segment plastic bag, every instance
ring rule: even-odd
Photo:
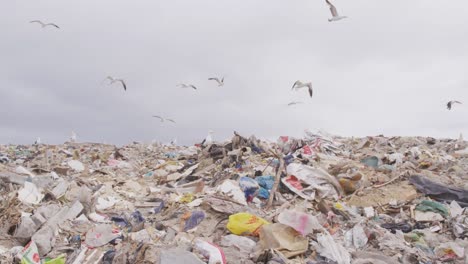
[[[425,212],[429,211],[441,214],[442,215],[445,217],[449,216],[448,211],[443,204],[436,202],[427,200],[423,200],[419,205],[417,205],[415,209],[419,211]]]
[[[259,187],[258,197],[265,199],[268,199],[270,194],[270,191],[273,187],[275,180],[274,176],[259,176],[254,179],[259,183],[260,189]]]
[[[408,223],[403,222],[399,223],[385,223],[380,226],[391,231],[391,233],[395,234],[396,232],[396,230],[400,230],[404,233],[408,233],[412,231],[413,229],[413,227]]]
[[[201,240],[202,239],[197,239],[195,243],[195,247],[197,251],[199,251],[207,260],[208,258],[208,264],[225,264],[227,263],[225,255],[222,249],[215,245],[209,242]]]
[[[361,163],[365,164],[365,165],[373,168],[377,168],[379,163],[379,158],[375,156],[370,156],[372,157],[367,157],[361,160]]]
[[[40,189],[38,189],[36,185],[30,182],[25,182],[23,188],[18,191],[18,199],[22,202],[26,204],[38,204],[41,202],[45,195],[41,193]]]
[[[86,235],[85,244],[90,247],[99,247],[103,246],[107,244],[111,241],[119,237],[120,235],[118,231],[113,229],[112,225],[103,224],[92,228],[92,229],[88,231]]]
[[[70,167],[74,170],[78,172],[81,172],[85,170],[85,168],[82,162],[81,162],[77,160],[69,160],[71,161],[67,161],[69,162],[67,163],[69,167]]]
[[[309,200],[314,200],[317,196],[321,198],[331,198],[338,199],[338,196],[344,194],[343,190],[337,179],[324,170],[319,168],[316,168],[302,164],[292,163],[287,166],[287,172],[290,177],[283,178],[282,181],[289,189],[297,194],[302,198]]]
[[[295,211],[289,210],[285,210],[278,215],[278,222],[285,225],[290,226],[303,235],[307,235],[315,230],[319,230],[323,229],[315,216],[302,212]]]
[[[24,248],[18,255],[18,258],[22,259],[21,260],[21,264],[40,264],[41,262],[36,243],[34,241],[30,241]]]
[[[352,229],[345,233],[345,237],[347,238],[347,248],[348,248],[352,245],[353,247],[357,249],[362,248],[367,244],[368,240],[368,238],[366,234],[364,229],[361,224],[357,224]]]
[[[454,242],[447,242],[441,244],[434,249],[435,253],[439,260],[444,261],[452,261],[458,259],[462,259],[465,254],[464,252],[464,248],[456,243]]]
[[[131,226],[130,232],[136,232],[141,230],[144,228],[144,224],[145,220],[139,211],[137,210],[130,215],[129,222]]]
[[[232,247],[237,248],[240,252],[242,254],[247,255],[251,253],[255,247],[256,246],[256,242],[249,238],[235,235],[230,235],[224,236],[221,241],[220,245],[226,247]]]
[[[228,230],[232,233],[236,235],[251,235],[258,236],[258,232],[260,227],[266,224],[270,224],[269,222],[261,218],[251,214],[247,213],[240,213],[229,216],[229,220],[227,226]]]
[[[317,251],[320,255],[334,261],[339,264],[351,264],[351,256],[347,249],[339,243],[335,242],[333,238],[328,232],[324,234],[318,234],[317,238],[317,242],[313,241],[311,243],[312,245]]]
[[[242,191],[244,192],[247,202],[250,202],[257,196],[259,188],[260,188],[258,182],[251,178],[247,177],[241,177],[239,183],[239,185]]]
[[[280,251],[284,256],[288,258],[303,254],[307,251],[308,247],[308,239],[289,226],[284,225],[280,223],[275,223],[270,225],[264,226],[259,230],[260,237],[259,244],[262,249],[265,250],[271,249]]]
[[[464,190],[464,189],[447,186],[434,182],[422,176],[414,175],[409,178],[409,182],[415,186],[419,191],[436,200],[443,202],[451,202],[454,200],[458,202],[462,207],[468,207],[468,190]]]
[[[244,192],[242,191],[237,182],[228,179],[223,182],[217,189],[218,191],[223,193],[232,198],[232,199],[238,203],[243,205],[247,205],[247,201],[246,201]]]
[[[196,227],[203,221],[205,217],[205,213],[202,211],[195,211],[191,213],[189,218],[185,221],[185,225],[184,230],[185,232],[192,229]]]
[[[52,259],[46,258],[44,262],[44,264],[65,264],[66,262],[66,256],[64,255],[60,255],[59,257]]]

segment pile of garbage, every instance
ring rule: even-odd
[[[231,141],[188,146],[134,143],[121,147],[102,144],[67,142],[62,145],[0,145],[0,232],[0,263],[45,263],[50,264],[73,263],[158,263],[169,264],[184,263],[309,263],[365,264],[370,263],[468,263],[468,152],[468,143],[461,138],[457,140],[416,137],[388,137],[344,138],[321,132],[306,131],[304,138],[280,137],[277,142],[266,142],[252,137],[246,138],[235,132]]]

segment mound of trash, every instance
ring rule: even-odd
[[[246,138],[235,132],[232,140],[225,142],[207,142],[190,146],[135,143],[121,147],[103,144],[67,142],[61,145],[0,145],[0,232],[0,263],[43,263],[52,264],[73,263],[156,263],[171,264],[206,263],[213,264],[236,263],[336,263],[340,264],[391,263],[468,263],[468,155],[468,143],[461,138],[457,140],[416,137],[388,137],[344,138],[323,133],[306,131],[303,138],[281,137],[275,142],[262,141],[253,136]]]

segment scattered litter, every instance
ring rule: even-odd
[[[465,255],[465,250],[463,246],[461,246],[454,242],[447,242],[437,246],[434,251],[439,260],[446,262],[449,261],[453,261],[458,259],[462,259]]]
[[[247,177],[242,177],[240,180],[239,184],[241,189],[244,193],[246,201],[248,202],[252,202],[252,201],[257,195],[259,191],[260,187],[258,183],[258,182],[251,178]]]
[[[367,166],[374,168],[378,168],[379,160],[379,158],[375,156],[371,156],[373,157],[368,157],[361,160],[361,162]]]
[[[258,197],[265,199],[268,199],[270,195],[270,191],[272,190],[274,184],[275,178],[272,176],[259,176],[254,179],[259,183],[260,189],[259,187]]]
[[[82,162],[81,162],[77,160],[71,160],[67,162],[68,166],[77,172],[81,172],[85,170],[85,168]]]
[[[267,224],[271,224],[269,222],[261,218],[251,214],[247,213],[240,213],[229,216],[229,221],[227,225],[227,229],[232,233],[236,235],[253,235],[258,236],[258,232],[260,227]]]
[[[429,211],[438,213],[445,217],[449,216],[448,215],[448,210],[441,204],[437,202],[426,200],[425,200],[418,204],[415,209],[419,211],[425,212]]]
[[[196,251],[200,252],[200,254],[204,256],[204,258],[208,260],[208,264],[225,264],[227,263],[223,250],[217,246],[209,242],[204,241],[198,238],[195,242],[195,247]]]
[[[45,258],[44,263],[45,264],[65,264],[66,262],[66,256],[64,254],[60,255],[60,256],[53,259],[49,258]]]
[[[444,219],[444,217],[437,213],[432,212],[428,212],[416,211],[415,214],[415,220],[419,222],[426,222],[443,221]]]
[[[140,211],[134,211],[130,216],[128,221],[129,225],[129,232],[137,232],[143,229],[144,227],[145,220]]]
[[[113,263],[217,263],[255,263],[360,264],[465,262],[468,245],[468,194],[465,173],[468,169],[466,150],[468,145],[463,139],[437,139],[422,137],[388,137],[344,138],[321,132],[306,131],[303,138],[282,137],[275,143],[244,137],[235,132],[232,140],[221,142],[210,141],[188,147],[153,142],[149,144],[136,142],[123,146],[89,143],[67,142],[61,145],[0,145],[0,224],[0,230],[4,235],[0,241],[0,263],[37,263],[46,264]]]
[[[290,227],[279,223],[275,223],[268,225],[263,225],[260,229],[259,235],[260,239],[259,243],[262,249],[265,250],[272,249],[277,250],[283,254],[286,258],[290,258],[304,253],[308,250],[308,239]]]
[[[351,264],[351,257],[349,252],[340,244],[336,243],[331,235],[327,233],[323,234],[319,234],[317,237],[317,242],[313,241],[311,243],[312,245],[317,251],[320,255],[328,259],[336,262],[339,264]]]
[[[315,200],[316,195],[322,199],[325,198],[331,198],[338,199],[338,196],[344,194],[341,186],[336,178],[332,176],[322,169],[312,167],[296,163],[292,163],[287,166],[287,172],[291,177],[294,176],[294,178],[290,178],[283,181],[286,185],[292,186],[296,193],[305,199]],[[302,186],[306,185],[306,187]]]
[[[409,181],[420,191],[432,198],[442,202],[447,202],[456,201],[464,207],[468,207],[468,190],[464,190],[464,189],[446,186],[432,181],[422,176],[415,175],[410,177]]]
[[[235,201],[241,204],[246,205],[247,205],[247,201],[244,193],[236,182],[231,180],[225,180],[218,188],[218,190],[223,193],[230,197]]]
[[[188,251],[186,251],[182,249],[172,249],[168,250],[163,250],[161,254],[160,261],[161,264],[206,264],[205,262],[201,260],[194,254]]]
[[[105,210],[114,206],[119,200],[114,197],[108,197],[104,198],[102,197],[98,197],[96,207],[97,210]]]
[[[347,244],[348,247],[353,246],[357,249],[361,249],[362,248],[367,244],[368,240],[367,236],[364,229],[361,225],[362,224],[357,224],[350,230],[345,234],[345,238],[347,238],[348,246]]]
[[[366,218],[373,218],[375,216],[375,212],[373,207],[366,207],[362,210],[364,210],[364,214]]]
[[[31,240],[18,255],[18,257],[21,261],[21,263],[41,264],[41,261],[37,246],[35,242]]]
[[[202,204],[203,200],[204,199],[198,198],[200,199],[196,199],[191,202],[186,205],[191,208],[200,206]]]
[[[18,199],[22,202],[26,204],[39,204],[44,197],[44,193],[43,195],[40,190],[37,188],[35,184],[28,182],[24,182],[24,187],[20,190],[18,192]]]
[[[101,224],[90,230],[86,233],[86,235],[85,244],[90,247],[100,247],[105,245],[111,241],[119,237],[120,236],[119,232],[114,229],[113,229],[112,225],[105,224]]]
[[[18,166],[15,170],[16,173],[21,174],[27,175],[31,177],[35,177],[36,176],[27,169],[22,166]]]
[[[397,230],[400,230],[405,233],[411,232],[413,228],[412,227],[410,224],[404,222],[400,223],[389,223],[383,224],[380,226],[391,231],[391,233],[395,234]]]
[[[205,213],[202,211],[193,211],[185,222],[184,232],[192,229],[198,226],[205,218]]]
[[[306,213],[289,210],[285,210],[278,215],[278,222],[291,227],[303,235],[307,235],[315,230],[322,230],[323,228],[319,223],[316,217],[313,216]]]
[[[248,237],[239,236],[231,234],[231,235],[224,236],[221,241],[220,245],[226,247],[234,247],[238,249],[242,254],[247,254],[247,255],[253,252],[255,245],[256,247],[256,242],[251,239],[247,238]]]

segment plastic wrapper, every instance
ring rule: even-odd
[[[228,230],[232,233],[236,235],[251,235],[258,236],[258,232],[260,227],[267,224],[271,224],[269,222],[261,218],[251,214],[247,213],[238,213],[233,215],[229,216],[229,220],[227,226]]]

